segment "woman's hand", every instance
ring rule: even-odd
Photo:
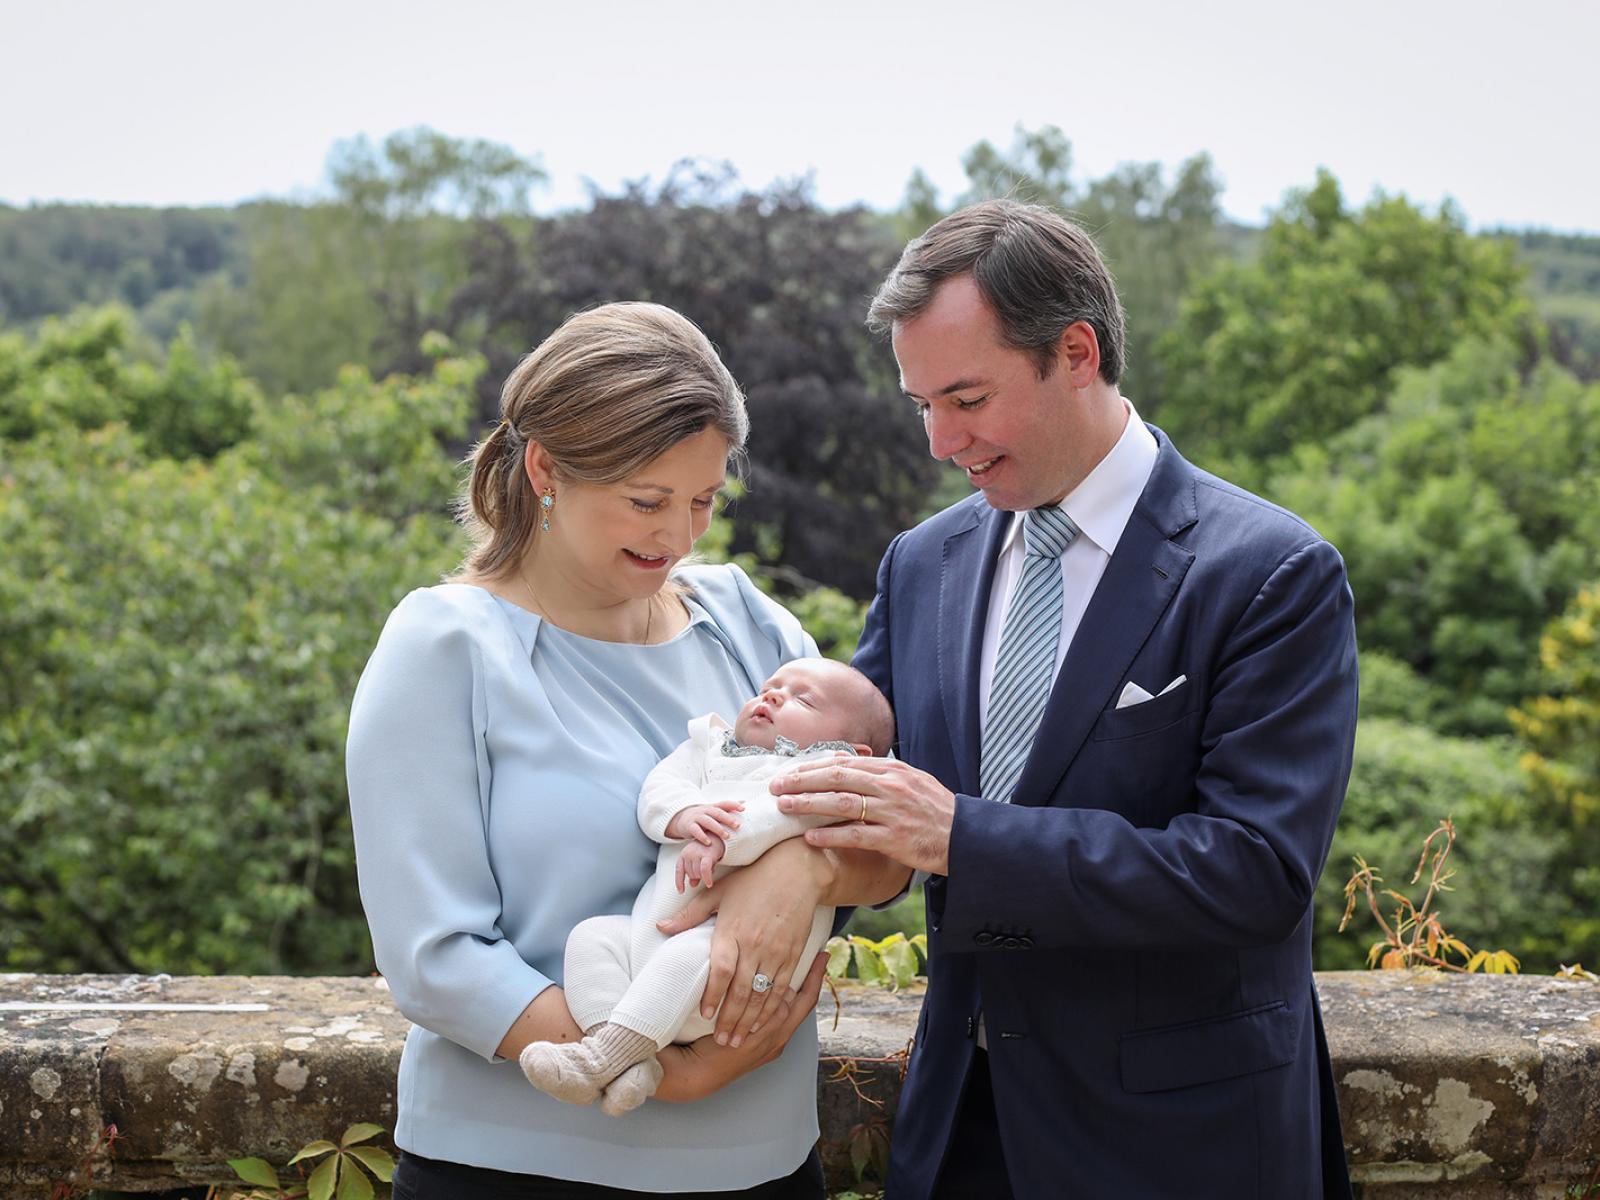
[[[673,917],[657,926],[668,935],[694,927],[716,912],[708,979],[700,1010],[707,1019],[716,1014],[716,1043],[740,1048],[747,1037],[776,1019],[781,1005],[797,995],[788,985],[810,933],[816,909],[823,902],[832,882],[832,860],[795,837],[770,849],[756,862],[719,880],[717,888],[700,893]],[[758,972],[773,981],[767,993],[755,993],[751,985]]]
[[[736,1046],[720,1044],[712,1034],[687,1045],[668,1045],[657,1056],[665,1072],[654,1098],[671,1102],[688,1102],[706,1097],[736,1079],[776,1059],[798,1026],[816,1006],[826,969],[826,954],[818,954],[798,992],[779,1001],[776,1016]]]

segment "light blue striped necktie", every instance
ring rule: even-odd
[[[1042,714],[1053,683],[1062,622],[1064,598],[1060,558],[1080,530],[1058,506],[1032,509],[1024,514],[1025,561],[1004,622],[990,690],[981,751],[980,783],[983,797],[1003,803],[1010,801],[1037,734]]]

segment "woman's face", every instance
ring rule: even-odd
[[[721,433],[709,428],[677,443],[626,480],[611,485],[557,484],[548,534],[541,534],[533,560],[541,571],[548,568],[560,572],[567,584],[587,594],[600,605],[653,596],[665,582],[672,567],[687,554],[709,525],[718,491],[724,484],[730,442]]]

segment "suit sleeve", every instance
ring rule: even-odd
[[[880,564],[876,579],[876,591],[865,618],[863,630],[851,663],[879,689],[893,708],[892,673],[889,630],[890,594],[894,556],[903,536],[902,532],[891,541]]]
[[[865,618],[863,631],[851,663],[876,685],[894,709],[890,636],[891,593],[894,556],[905,534],[901,533],[892,540],[881,561],[876,580],[876,591]],[[907,872],[905,885],[896,895],[871,907],[880,910],[898,903],[914,888],[928,879],[926,872]],[[898,730],[895,750],[898,751]]]
[[[481,797],[488,762],[479,758],[484,712],[481,660],[476,644],[456,614],[424,592],[416,592],[395,609],[357,686],[348,733],[346,764],[361,899],[367,915],[377,967],[388,982],[398,1010],[410,1020],[494,1062],[499,1041],[531,1000],[554,982],[528,964],[499,929],[502,898],[489,861]]]
[[[1298,549],[1278,565],[1243,612],[1221,651],[1201,734],[1202,757],[1194,784],[1193,811],[1179,814],[1164,828],[1136,828],[1119,814],[1090,807],[1040,808],[1000,804],[958,795],[940,933],[948,942],[973,944],[983,929],[1020,930],[1038,947],[1102,946],[1157,949],[1265,945],[1283,941],[1304,917],[1326,856],[1350,769],[1356,716],[1356,658],[1352,599],[1340,557],[1330,544],[1319,541]]]

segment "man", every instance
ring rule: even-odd
[[[1112,281],[1087,234],[1049,210],[998,200],[959,210],[910,244],[874,299],[869,320],[890,331],[905,390],[921,413],[932,455],[959,465],[979,492],[898,537],[887,550],[855,662],[894,703],[902,758],[818,765],[788,782],[782,806],[851,820],[807,835],[812,844],[879,851],[926,876],[931,975],[893,1137],[889,1195],[896,1200],[941,1196],[1300,1199],[1350,1195],[1331,1076],[1312,976],[1310,906],[1348,780],[1357,708],[1352,599],[1337,552],[1296,517],[1193,467],[1118,394],[1125,327]]]

